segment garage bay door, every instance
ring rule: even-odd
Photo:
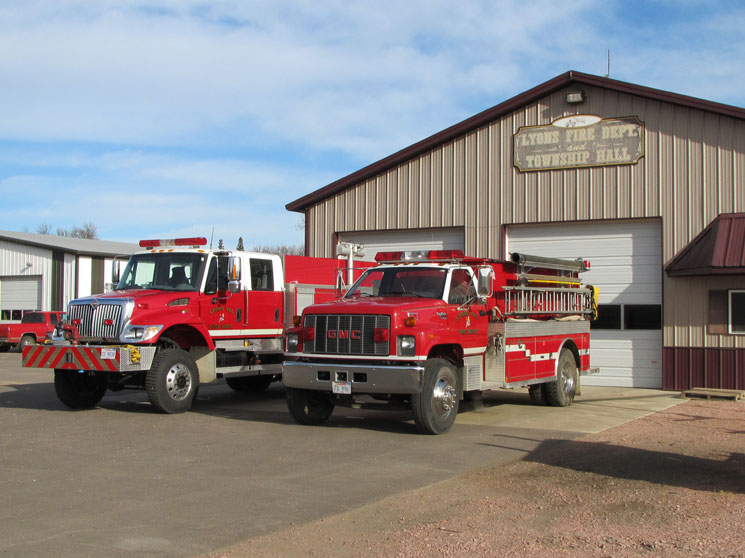
[[[41,288],[41,276],[32,276],[30,277],[6,277],[0,278],[0,319],[7,320],[11,319],[16,320],[20,320],[24,311],[35,310],[42,309],[41,301],[42,297]]]
[[[599,288],[600,319],[592,324],[591,339],[591,366],[601,369],[598,375],[583,377],[584,385],[625,386],[659,388],[662,383],[661,361],[662,349],[661,308],[661,239],[659,221],[607,221],[588,224],[569,224],[511,225],[507,231],[507,252],[522,252],[533,255],[591,260],[591,271],[582,274],[583,281]]]
[[[463,229],[454,228],[436,229],[400,231],[352,232],[338,233],[339,242],[351,242],[365,245],[365,251],[364,260],[373,261],[376,253],[384,251],[432,250],[464,249],[465,238]]]

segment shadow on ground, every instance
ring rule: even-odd
[[[547,440],[525,458],[525,461],[616,478],[648,482],[710,492],[718,492],[745,493],[745,453],[733,452],[724,460],[696,457],[667,452],[579,440]]]

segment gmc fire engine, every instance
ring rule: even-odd
[[[144,388],[152,404],[165,413],[186,412],[191,406],[199,385],[224,377],[231,388],[241,391],[261,392],[281,376],[284,331],[292,316],[306,305],[334,298],[337,260],[263,254],[238,251],[206,249],[206,238],[185,238],[169,240],[144,240],[139,243],[144,250],[133,254],[120,275],[120,261],[115,261],[112,269],[113,281],[118,284],[113,292],[74,300],[69,305],[66,322],[58,325],[47,344],[24,347],[23,366],[39,368],[53,368],[56,393],[63,404],[75,409],[95,407],[107,390],[118,391],[124,388]]]
[[[596,307],[596,292],[580,282],[578,274],[590,268],[587,262],[512,254],[511,262],[468,258],[459,251],[377,253],[378,266],[368,269],[339,301],[308,306],[286,335],[286,350],[283,374],[289,412],[299,424],[321,424],[329,418],[336,404],[361,408],[411,408],[417,428],[426,433],[437,434],[448,431],[455,421],[460,399],[488,389],[528,387],[532,401],[558,406],[570,405],[578,389],[579,374],[590,372],[589,336],[590,322]]]

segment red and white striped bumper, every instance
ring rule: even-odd
[[[99,371],[106,372],[128,372],[149,370],[155,353],[155,347],[113,346],[34,345],[23,348],[22,363],[24,367]]]

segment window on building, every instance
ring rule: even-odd
[[[600,304],[598,307],[598,319],[591,322],[591,329],[602,330],[660,330],[662,326],[661,311],[661,305],[633,304]]]
[[[621,316],[621,305],[611,304],[598,304],[598,315],[597,319],[591,322],[591,329],[603,329],[620,330],[622,325]]]
[[[729,333],[736,334],[745,335],[745,290],[740,291],[736,291],[729,291]]]
[[[661,329],[661,305],[624,305],[624,329],[643,330],[657,330]]]

